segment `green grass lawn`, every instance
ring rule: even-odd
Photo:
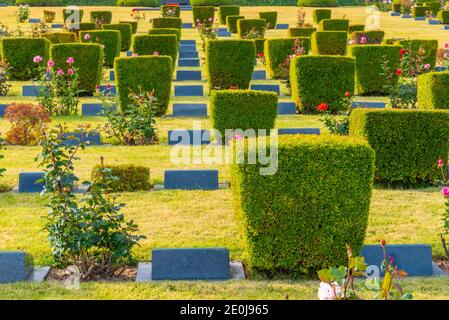
[[[134,252],[137,260],[149,261],[151,249],[169,247],[228,247],[233,260],[246,261],[245,248],[233,215],[232,197],[229,189],[214,191],[153,191],[122,194],[121,200],[127,204],[124,210],[127,219],[134,219],[147,239]],[[268,281],[251,276],[248,281],[209,282],[163,282],[139,284],[129,282],[111,283],[84,283],[79,291],[65,290],[61,285],[48,283],[38,284],[23,283],[0,286],[0,299],[284,299],[286,294],[292,299],[316,299],[318,281],[312,280],[278,280]],[[389,190],[376,188],[373,193],[366,243],[376,243],[384,237],[389,243],[430,243],[433,247],[435,256],[443,254],[438,237],[445,202],[437,188],[413,190]],[[98,163],[101,155],[108,164],[136,164],[150,167],[152,183],[162,183],[164,170],[168,169],[203,168],[214,168],[219,170],[221,182],[230,180],[229,166],[223,165],[173,165],[170,160],[170,149],[167,145],[167,133],[168,129],[189,128],[199,124],[204,129],[212,128],[209,117],[200,119],[163,117],[157,119],[157,127],[160,140],[160,145],[132,147],[106,145],[89,147],[80,153],[81,159],[76,164],[76,173],[81,180],[89,178],[92,167]],[[50,249],[43,229],[46,215],[45,200],[36,195],[30,195],[5,193],[0,195],[0,250],[24,250],[33,254],[36,264],[43,265],[51,263]],[[437,39],[443,44],[447,37],[442,27],[390,16],[382,12],[381,27],[388,37],[405,37]],[[19,171],[39,171],[34,158],[39,151],[37,147],[8,146],[0,166],[8,169],[0,182],[12,186],[17,184]],[[444,278],[414,278],[403,281],[407,291],[412,291],[416,299],[447,299],[449,295],[448,279]],[[317,115],[296,115],[292,116],[279,116],[276,121],[276,128],[299,127],[320,127],[323,134],[328,134]],[[275,10],[279,12],[279,22],[294,25],[296,12],[295,7],[242,7],[242,14],[249,18],[257,16],[257,12]],[[54,117],[53,124],[66,123],[70,129],[87,122],[94,127],[106,123],[102,117]],[[338,18],[346,15],[354,24],[363,23],[366,18],[364,7],[358,8],[333,8],[333,17]],[[19,96],[23,82],[14,82],[10,96],[0,98],[0,103],[35,100]],[[15,26],[15,8],[3,8],[0,22]],[[100,8],[113,10],[113,21],[129,19],[131,8]],[[208,96],[195,98],[175,97],[171,102],[207,102]],[[267,37],[281,37],[287,35],[287,30],[269,30]],[[183,39],[199,39],[195,30],[183,30]],[[0,119],[0,131],[3,135],[10,126],[5,120]],[[42,8],[31,8],[31,17],[42,17]],[[146,21],[139,24],[139,33],[145,33],[151,24]],[[182,12],[183,21],[192,21],[191,12]],[[96,7],[85,7],[85,17],[89,17],[89,11],[100,9]],[[61,21],[62,8],[54,8],[57,13],[57,22]],[[307,20],[311,23],[313,9],[307,9]],[[160,12],[147,12],[147,17],[158,17]],[[379,100],[384,98],[369,98],[355,97],[359,100]],[[95,98],[82,98],[83,102],[92,102]],[[288,101],[289,97],[283,96],[279,99]]]

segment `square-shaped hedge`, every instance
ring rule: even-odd
[[[364,137],[376,152],[375,180],[380,183],[391,185],[398,185],[411,186],[433,182],[438,179],[440,174],[436,165],[437,159],[446,159],[449,151],[449,125],[449,112],[445,111],[388,110],[363,109],[359,108],[352,111],[350,118],[350,136]]]
[[[349,106],[345,106],[341,103],[346,92],[353,93],[354,89],[355,75],[355,59],[351,57],[329,56],[302,56],[292,59],[290,66],[290,80],[292,91],[292,97],[296,103],[299,110],[307,113],[316,112],[317,104],[324,103],[328,104],[330,112],[346,111]]]
[[[264,38],[266,25],[266,21],[262,19],[239,19],[237,22],[237,31],[240,38],[243,39],[254,38],[254,36],[250,36],[249,33],[254,31],[257,35],[258,38]]]
[[[226,17],[226,24],[228,28],[229,32],[233,33],[237,33],[238,32],[237,25],[238,20],[243,19],[245,19],[245,17],[240,15],[232,15]]]
[[[121,35],[121,51],[125,51],[129,50],[131,44],[132,34],[132,25],[130,24],[123,23],[120,23],[116,24],[103,24],[103,30],[115,30],[120,31]]]
[[[48,60],[50,43],[47,39],[41,38],[4,38],[1,42],[1,57],[7,60],[11,67],[10,78],[12,80],[28,80],[38,76],[38,65],[33,62],[33,58],[38,55],[45,59],[44,61]]]
[[[424,74],[420,75],[418,79],[418,109],[449,109],[449,96],[447,91],[449,87],[449,72],[431,72]]]
[[[147,32],[151,35],[176,35],[178,42],[181,40],[181,29],[173,28],[158,28],[156,29],[151,29]]]
[[[219,20],[220,24],[227,24],[227,16],[239,16],[240,14],[240,8],[239,6],[231,5],[222,5],[224,6],[219,6],[218,11]]]
[[[156,29],[157,28],[174,28],[181,29],[182,25],[182,21],[181,18],[173,17],[164,17],[160,18],[153,18],[152,21],[152,27]]]
[[[273,275],[281,273],[288,273],[293,275],[312,274],[321,269],[336,265],[343,265],[347,263],[346,247],[347,243],[352,247],[354,255],[358,255],[364,242],[368,221],[373,182],[374,163],[375,153],[364,140],[329,135],[325,136],[303,136],[285,135],[278,138],[278,167],[275,175],[261,175],[260,169],[267,166],[260,164],[237,164],[232,166],[231,175],[231,184],[237,221],[243,231],[246,244],[249,267]],[[251,146],[246,155],[255,151]]]
[[[179,5],[161,5],[161,11],[162,17],[180,17],[181,11],[181,9]]]
[[[165,115],[170,100],[171,84],[173,69],[172,58],[169,56],[138,56],[132,57],[116,58],[114,67],[117,87],[120,101],[120,107],[125,110],[130,103],[129,96],[130,89],[134,92],[138,92],[139,86],[143,92],[151,92],[153,89],[158,100],[157,116],[161,116]]]
[[[44,34],[43,33],[42,37],[45,38],[51,42],[51,44],[64,43],[71,43],[75,42],[77,38],[75,34],[71,32],[52,32]]]
[[[269,130],[274,128],[277,112],[278,98],[276,93],[248,90],[223,90],[219,91],[213,90],[211,96],[210,102],[211,108],[211,116],[213,128],[218,130],[221,134],[224,142],[229,140],[233,134],[226,133],[226,129],[231,130],[240,129],[244,131],[247,129],[254,129],[257,135],[257,129],[264,129]]]
[[[366,43],[364,44],[381,44],[383,41],[385,34],[385,32],[380,30],[374,30],[370,31],[354,31],[350,36],[350,37],[354,43],[355,44],[359,44],[363,43],[361,41],[362,37],[366,37]]]
[[[280,65],[284,63],[289,56],[294,54],[295,41],[299,41],[299,43],[304,49],[306,55],[310,50],[310,38],[304,37],[299,38],[268,38],[265,42],[265,59],[266,69],[270,77],[274,79],[279,78],[281,70]]]
[[[412,16],[415,17],[425,17],[426,15],[426,11],[430,11],[430,7],[424,6],[416,6],[412,8]]]
[[[438,12],[441,8],[441,3],[440,1],[437,1],[433,2],[425,2],[424,5],[425,6],[429,8],[432,12],[432,14],[436,16]]]
[[[352,46],[349,46],[349,54],[355,58],[356,66],[356,81],[358,90],[358,94],[365,95],[383,95],[388,93],[384,87],[387,82],[387,75],[384,73],[383,68],[386,58],[388,61],[387,66],[392,70],[398,69],[400,65],[400,46],[386,45],[356,45]],[[398,77],[395,77],[395,81],[397,81]]]
[[[138,21],[119,21],[120,24],[131,24],[132,28],[132,33],[135,34],[137,33],[138,29]]]
[[[329,9],[314,9],[313,12],[313,21],[317,24],[319,24],[321,20],[326,19],[331,19],[331,17],[332,11]]]
[[[102,21],[103,24],[111,24],[112,20],[112,11],[91,11],[90,14],[90,20],[95,23],[98,20]]]
[[[437,19],[441,22],[439,23],[445,24],[449,24],[449,10],[439,10],[437,14]]]
[[[364,31],[365,27],[365,25],[363,24],[356,24],[352,25],[349,25],[348,32],[350,35],[352,32],[359,31]]]
[[[269,12],[259,12],[259,17],[260,19],[264,19],[266,22],[266,28],[269,29],[273,29],[276,27],[278,14],[277,11],[273,11]]]
[[[90,31],[80,31],[80,42],[87,43],[96,43],[100,44],[104,46],[103,50],[104,54],[104,65],[109,67],[113,67],[115,57],[120,56],[121,40],[121,32],[114,30],[94,30]],[[85,39],[86,35],[90,35],[90,39]]]
[[[209,26],[213,25],[214,21],[215,11],[215,7],[211,6],[193,6],[192,9],[193,20],[193,24],[196,25],[199,23],[203,23]]]
[[[316,30],[317,32],[317,28],[313,27],[308,27],[306,28],[289,28],[289,37],[309,37],[309,39]]]
[[[343,31],[317,31],[312,34],[311,39],[311,49],[314,55],[346,55],[347,45],[347,32]]]
[[[320,31],[344,31],[348,32],[349,28],[349,20],[345,19],[324,19],[320,21],[319,25]]]
[[[241,89],[248,89],[252,76],[256,52],[254,40],[208,40],[206,47],[206,59],[207,77],[209,86],[209,90],[234,88]]]
[[[395,45],[401,45],[404,49],[409,50],[416,52],[421,48],[424,50],[423,59],[423,64],[430,64],[430,69],[434,69],[436,62],[436,58],[438,47],[438,40],[418,39],[414,39],[410,40],[400,40],[395,42]]]
[[[142,166],[138,166],[125,164],[126,165],[105,165],[104,168],[110,169],[112,175],[118,179],[113,181],[107,186],[114,192],[128,192],[144,190],[151,190],[150,175],[150,168]],[[96,170],[103,167],[99,165],[94,167],[91,173],[92,179],[100,178],[101,174]]]
[[[56,68],[61,67],[66,70],[67,65],[66,61],[68,57],[73,57],[75,61],[74,66],[78,69],[79,77],[79,88],[85,92],[83,93],[91,93],[96,90],[96,86],[100,84],[103,61],[103,49],[99,44],[87,43],[72,43],[68,44],[59,44],[51,45],[50,52],[51,58],[54,60]]]
[[[164,55],[172,57],[173,69],[175,65],[178,53],[179,44],[177,36],[173,34],[167,34],[165,35],[134,35],[132,43],[132,52],[141,55],[153,55],[156,51],[160,55]]]
[[[90,22],[81,22],[83,23],[76,24],[72,24],[68,25],[67,29],[71,32],[73,32],[77,34],[78,35],[80,31],[95,30],[97,27],[96,23]]]

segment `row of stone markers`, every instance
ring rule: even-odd
[[[228,248],[165,248],[163,249],[152,249],[152,262],[139,262],[137,271],[136,282],[142,282],[172,280],[200,280],[209,281],[242,280],[246,278],[242,262],[231,261]],[[395,259],[395,264],[399,269],[406,270],[409,276],[448,276],[432,260],[432,249],[430,245],[407,244],[409,245],[386,245],[387,256]],[[31,256],[23,251],[0,251],[0,283],[10,283],[23,281],[40,282],[45,281],[51,267],[35,267]],[[382,248],[378,245],[364,245],[360,254],[365,258],[365,263],[369,266],[367,272],[372,276],[380,276],[384,273],[378,268],[382,263],[384,256]]]
[[[427,18],[423,16],[413,17],[413,16],[409,14],[409,15],[402,14],[398,12],[390,12],[390,16],[393,16],[402,17],[402,19],[413,19],[416,21],[427,21],[429,25],[439,25],[442,23],[438,20],[433,18],[431,19],[427,19]],[[445,30],[449,30],[449,25],[444,25],[443,28]]]

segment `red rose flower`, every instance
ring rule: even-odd
[[[383,238],[380,242],[381,245],[384,246],[386,245],[386,240],[384,239]]]
[[[317,111],[322,112],[326,111],[328,108],[327,104],[325,103],[320,103],[317,107]]]
[[[351,95],[352,94],[348,91],[345,92],[345,97],[350,97]]]
[[[257,52],[257,57],[260,58],[264,57],[264,53],[263,52],[259,52],[258,54]]]
[[[406,50],[405,49],[401,49],[400,51],[400,55],[404,55],[406,52]]]
[[[399,69],[398,68],[395,72],[396,75],[401,75],[402,73],[403,72]]]

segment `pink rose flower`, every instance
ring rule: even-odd
[[[133,57],[137,57],[139,55],[137,53],[133,53],[132,56]]]
[[[85,34],[84,37],[85,40],[87,40],[91,39],[91,35],[89,34]]]
[[[360,43],[362,44],[366,44],[367,42],[367,38],[364,36],[363,35],[360,39]]]
[[[445,196],[449,196],[449,187],[443,187],[441,191],[441,193]]]
[[[352,39],[348,41],[349,46],[350,45],[354,44],[354,41]]]
[[[69,64],[73,64],[75,60],[74,59],[73,57],[70,57],[65,61]]]
[[[159,52],[156,51],[152,54],[155,56],[159,56]]]
[[[440,158],[437,162],[439,168],[443,167],[444,163],[445,162],[441,159]]]
[[[47,67],[51,68],[52,67],[55,65],[54,61],[50,59],[47,63]]]
[[[430,69],[431,65],[430,67],[430,63],[429,65],[428,63],[424,65],[424,67],[426,70]]]
[[[73,75],[74,74],[74,70],[70,68],[70,69],[67,70],[67,74],[69,75]]]
[[[60,76],[64,75],[64,73],[62,69],[58,69],[57,71],[57,75]]]
[[[37,64],[38,63],[42,62],[43,60],[43,58],[42,57],[38,55],[39,56],[36,56],[33,58],[33,62]]]
[[[444,45],[445,50],[446,49],[449,49],[449,43],[446,42]]]

